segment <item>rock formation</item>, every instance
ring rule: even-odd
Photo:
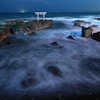
[[[8,37],[8,36],[10,33],[10,29],[1,29],[0,32],[0,42],[7,37]]]
[[[56,46],[58,46],[58,43],[57,42],[53,42],[52,44],[51,42],[51,45]]]
[[[16,31],[24,33],[30,34],[36,31],[37,30],[44,28],[47,28],[51,26],[52,24],[53,26],[53,21],[51,20],[44,20],[46,21],[40,20],[41,21],[33,20],[28,22],[24,22],[24,20],[21,19],[17,20],[5,21],[5,24],[1,26],[0,27],[0,42],[5,38],[9,36],[9,34],[15,34]]]
[[[92,24],[89,22],[87,22],[83,20],[76,20],[71,23],[74,23],[74,26],[78,26],[79,27],[88,25]]]
[[[82,27],[82,37],[90,38],[92,35],[93,29],[91,27],[87,27],[89,28]]]

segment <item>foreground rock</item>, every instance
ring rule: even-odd
[[[82,27],[82,37],[90,38],[92,35],[93,29],[91,27],[87,27],[89,28]]]
[[[76,20],[71,23],[74,23],[74,26],[78,26],[79,27],[88,25],[92,24],[89,22],[87,22],[83,20]]]

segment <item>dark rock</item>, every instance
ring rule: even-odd
[[[66,38],[73,39],[74,40],[73,36],[70,35]]]
[[[89,27],[88,28],[82,27],[82,37],[90,38],[92,35],[93,29]]]
[[[12,29],[14,28],[10,28],[10,32],[11,34],[15,34],[14,30]]]
[[[10,41],[5,43],[7,44],[5,45],[9,45],[12,46],[14,44],[10,42]]]
[[[35,85],[37,83],[37,79],[35,78],[27,78],[29,79],[25,79],[21,82],[22,86],[27,87],[29,87]]]
[[[58,46],[58,43],[57,42],[53,42],[52,44],[51,42],[51,45]]]
[[[96,20],[100,20],[100,18],[93,18]]]
[[[96,40],[100,42],[100,32],[96,32],[98,33],[94,33],[92,36],[92,39]]]
[[[56,76],[61,76],[62,74],[62,73],[59,68],[58,68],[55,66],[49,66],[47,69],[47,71]]]

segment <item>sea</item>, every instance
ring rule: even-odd
[[[0,95],[2,98],[6,98],[14,100],[25,96],[32,97],[29,100],[47,100],[46,97],[55,97],[60,98],[57,100],[69,100],[67,99],[62,99],[64,96],[70,98],[74,96],[75,98],[79,95],[86,96],[87,94],[90,98],[92,96],[90,95],[95,95],[95,100],[98,99],[97,94],[100,94],[100,42],[97,41],[90,38],[85,38],[81,37],[82,33],[80,32],[82,31],[81,27],[77,27],[73,25],[73,21],[78,20],[83,20],[87,22],[91,22],[91,26],[96,24],[99,28],[100,26],[100,22],[99,20],[95,20],[95,18],[100,18],[100,13],[98,12],[79,12],[75,13],[75,12],[71,13],[67,12],[63,13],[57,12],[53,13],[47,12],[46,16],[46,20],[53,20],[53,23],[54,22],[52,26],[48,28],[39,30],[29,35],[22,33],[17,32],[16,35],[10,36],[10,40],[13,44],[13,46],[9,46],[7,45],[0,47]],[[0,13],[0,24],[1,24],[8,20],[24,19],[24,21],[36,20],[37,18],[34,12],[32,13]],[[66,38],[70,35],[74,37],[74,39],[70,39]],[[57,43],[57,45],[52,45],[53,41]],[[89,25],[84,26],[89,28]],[[37,99],[37,97],[42,97],[42,99],[40,98]],[[42,16],[40,16],[40,19],[42,19]],[[77,99],[72,99],[75,100]],[[90,99],[85,99],[88,100]]]

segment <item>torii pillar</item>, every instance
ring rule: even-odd
[[[35,12],[35,13],[37,16],[37,21],[39,21],[39,15],[43,15],[43,19],[45,22],[45,16],[47,12]]]

